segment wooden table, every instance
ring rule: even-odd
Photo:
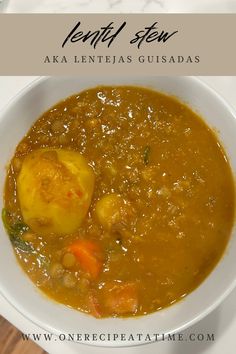
[[[6,320],[2,317],[0,315],[0,354],[43,354],[47,353],[32,341],[30,340],[25,342],[22,338],[21,332],[12,325]]]

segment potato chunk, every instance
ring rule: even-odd
[[[62,235],[75,232],[81,224],[86,215],[91,202],[94,186],[94,174],[92,170],[88,165],[84,157],[77,152],[69,151],[61,149],[40,149],[32,152],[24,159],[17,181],[17,191],[22,214],[25,222],[35,232],[44,235],[54,234],[58,235]]]
[[[101,198],[97,203],[95,211],[96,213],[97,218],[99,222],[106,230],[110,230],[113,225],[119,223],[124,222],[126,221],[129,214],[130,214],[129,207],[127,203],[122,197],[117,194],[108,194]]]

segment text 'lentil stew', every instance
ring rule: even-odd
[[[112,87],[101,86],[81,92],[58,103],[38,119],[17,147],[8,169],[5,188],[5,206],[2,217],[20,265],[39,289],[57,301],[96,317],[144,315],[161,309],[183,298],[201,283],[214,267],[222,255],[229,239],[234,220],[235,194],[233,177],[225,152],[214,134],[197,114],[175,98],[145,88],[128,86]]]

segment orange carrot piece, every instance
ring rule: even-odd
[[[73,253],[76,257],[82,269],[88,273],[92,277],[90,278],[96,279],[102,269],[102,252],[100,247],[96,242],[87,240],[77,240],[76,242],[69,246],[69,252]]]
[[[137,284],[134,282],[124,282],[118,283],[120,282],[111,281],[106,284],[103,289],[104,304],[107,309],[109,313],[114,314],[121,315],[131,313],[135,313],[138,308],[138,293]]]

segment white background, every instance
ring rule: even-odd
[[[178,342],[174,343],[168,342],[161,342],[144,346],[123,349],[122,353],[129,354],[151,354],[155,353],[168,354],[197,354],[201,353],[214,354],[235,354],[236,314],[236,289],[215,311],[187,331],[189,333],[214,333],[215,337],[215,342]],[[48,342],[42,339],[39,343],[47,352],[54,354],[70,354],[74,353],[85,354],[118,354],[122,350],[116,348],[112,349],[96,348],[74,343],[58,342],[54,341]],[[43,333],[43,331],[21,315],[4,299],[0,295],[0,314],[25,333]],[[13,96],[34,79],[34,77],[0,77],[0,109],[6,105]],[[236,77],[206,77],[201,79],[207,82],[210,86],[214,88],[236,109]]]
[[[86,12],[153,12],[236,12],[236,0],[4,0],[9,1],[9,5],[6,12]]]
[[[236,12],[236,0],[10,0],[6,10],[8,12],[30,13],[37,12],[147,12]],[[215,333],[215,342],[161,342],[139,347],[123,349],[122,352],[128,354],[146,354],[150,353],[173,354],[196,354],[200,353],[215,354],[233,354],[236,352],[235,348],[236,320],[236,289],[225,301],[225,302],[203,320],[193,327],[188,330],[189,333]],[[69,353],[93,354],[94,353],[116,354],[122,351],[116,348],[113,349],[95,348],[78,344],[59,342],[47,342],[42,339],[39,343],[47,352],[54,354]],[[43,333],[43,331],[27,320],[21,315],[4,299],[0,295],[0,313],[23,332],[28,333]],[[0,77],[0,109],[22,88],[34,79],[33,77]],[[216,89],[236,110],[236,77],[202,77],[208,84]]]

